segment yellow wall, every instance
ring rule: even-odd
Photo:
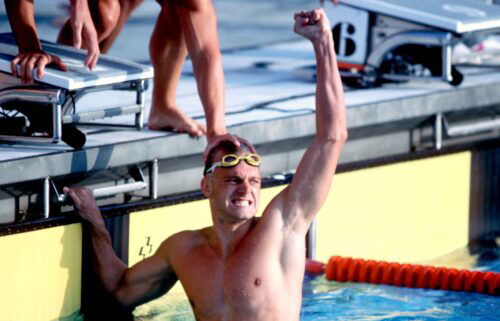
[[[325,262],[331,255],[337,255],[403,262],[413,262],[432,259],[449,253],[467,244],[468,240],[470,169],[471,156],[470,151],[456,154],[401,163],[340,174],[335,177],[332,190],[318,217],[317,259]]]
[[[17,234],[0,238],[0,251],[1,255],[0,264],[0,308],[2,321],[38,321],[57,320],[61,317],[72,315],[77,315],[80,308],[81,278],[81,256],[82,252],[81,225],[77,224],[50,228],[37,231]]]
[[[208,202],[205,200],[187,203],[148,210],[130,214],[129,245],[129,265],[133,265],[143,259],[142,253],[148,256],[154,252],[167,237],[177,232],[184,230],[193,230],[205,227],[212,224]]]

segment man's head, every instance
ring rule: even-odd
[[[205,164],[204,177],[201,183],[201,187],[204,194],[209,200],[213,214],[217,215],[222,219],[236,222],[251,218],[256,214],[258,208],[260,192],[260,157],[252,152],[254,149],[249,143],[239,140],[240,144],[239,147],[228,141],[222,141],[211,149],[207,157]]]

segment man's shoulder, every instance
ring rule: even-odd
[[[196,230],[186,230],[175,233],[168,237],[164,242],[165,245],[171,248],[173,247],[178,248],[180,247],[183,248],[193,247],[205,243],[207,238],[206,237],[207,233],[211,227],[207,227],[202,229]]]

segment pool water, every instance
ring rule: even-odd
[[[500,320],[500,297],[475,293],[420,289],[413,289],[400,287],[359,283],[343,283],[327,281],[323,276],[315,277],[306,276],[303,285],[303,301],[300,321],[327,321],[341,320],[372,321],[383,320],[404,321],[413,320],[426,321],[435,320],[458,321],[476,321],[483,320],[491,321]],[[168,303],[162,300],[145,310],[140,308],[135,314],[137,321],[190,321],[194,320],[189,304],[183,296],[168,294],[163,298],[168,298]],[[500,272],[500,259],[495,259],[479,265],[482,270]]]
[[[373,321],[378,320],[391,320],[396,321],[417,320],[421,321],[440,320],[455,321],[500,320],[500,297],[476,293],[404,288],[400,287],[359,283],[349,283],[329,282],[323,277],[305,277],[303,288],[303,300],[301,316],[301,321],[340,320]],[[482,270],[500,272],[500,260],[496,259],[480,264]]]
[[[379,320],[455,320],[500,320],[500,298],[481,294],[418,289],[412,289],[388,286],[348,283],[329,282],[323,278],[314,280],[307,280],[304,284],[304,296],[301,317],[301,321],[342,320],[372,321]]]

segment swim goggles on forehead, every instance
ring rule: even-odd
[[[240,156],[235,154],[229,154],[222,157],[221,161],[214,163],[211,167],[206,170],[205,174],[214,172],[216,168],[221,167],[225,168],[237,166],[241,160],[245,160],[247,164],[257,167],[261,165],[261,157],[257,154],[252,153]]]

